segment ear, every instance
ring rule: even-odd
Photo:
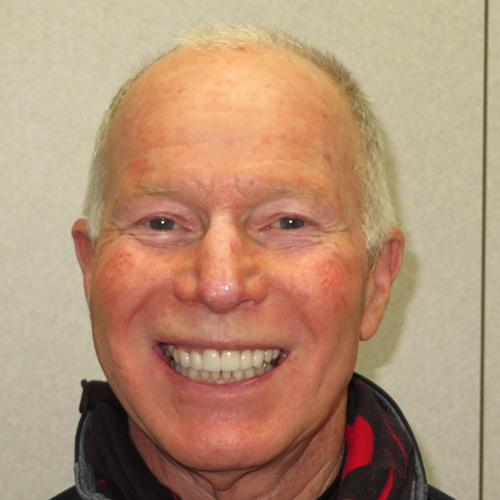
[[[361,322],[360,335],[360,340],[369,340],[376,332],[381,322],[390,298],[391,287],[399,271],[402,264],[404,251],[404,236],[401,230],[397,227],[393,227],[388,235],[380,252],[369,271],[367,279],[365,304]]]
[[[79,263],[83,273],[85,294],[88,302],[89,299],[90,287],[91,284],[95,252],[94,245],[88,234],[88,227],[86,219],[78,219],[74,224],[72,230],[72,236],[74,241],[76,254]]]

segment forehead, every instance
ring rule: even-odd
[[[214,51],[180,49],[168,55],[149,68],[134,84],[122,100],[111,125],[108,137],[108,163],[112,166],[111,177],[121,177],[131,162],[145,151],[203,144],[226,146],[234,141],[254,140],[262,144],[267,140],[277,140],[290,143],[290,152],[305,147],[321,156],[336,169],[354,166],[358,140],[357,126],[348,105],[338,88],[323,71],[299,56],[280,48]]]

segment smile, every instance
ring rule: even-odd
[[[161,344],[164,356],[172,368],[183,376],[195,381],[220,384],[240,381],[262,375],[277,366],[283,356],[280,349],[230,350],[219,351],[215,349],[207,349],[187,351],[170,344]]]

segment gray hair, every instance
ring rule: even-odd
[[[362,220],[366,248],[370,257],[375,256],[379,251],[390,228],[395,222],[394,212],[387,186],[385,176],[386,155],[384,150],[380,125],[367,98],[351,74],[333,55],[322,52],[301,42],[282,31],[274,31],[263,27],[246,25],[232,26],[221,23],[214,23],[209,25],[193,28],[181,34],[176,40],[177,45],[169,52],[182,48],[197,50],[232,50],[244,48],[264,49],[271,46],[281,47],[309,61],[326,73],[339,88],[350,108],[359,128],[361,146],[355,168],[357,172]],[[120,88],[104,116],[97,134],[84,207],[84,213],[88,220],[90,237],[95,241],[98,237],[104,205],[106,166],[106,144],[111,123],[122,99],[133,84],[144,72],[165,54],[144,67]]]

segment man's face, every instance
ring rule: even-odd
[[[105,209],[98,244],[85,265],[86,288],[98,356],[110,383],[130,416],[132,435],[138,440],[144,438],[162,452],[191,468],[209,470],[256,467],[293,451],[334,421],[341,426],[345,413],[346,388],[354,367],[369,273],[361,226],[353,169],[357,139],[356,126],[346,103],[325,75],[307,62],[283,50],[196,53],[181,49],[155,64],[134,85],[121,104],[111,129],[109,159],[112,171],[106,186]],[[216,370],[217,355],[226,358],[225,375]],[[269,351],[274,360],[263,365],[258,350]],[[250,351],[256,358],[254,372],[246,365]],[[182,349],[191,355],[183,360],[171,360]]]

